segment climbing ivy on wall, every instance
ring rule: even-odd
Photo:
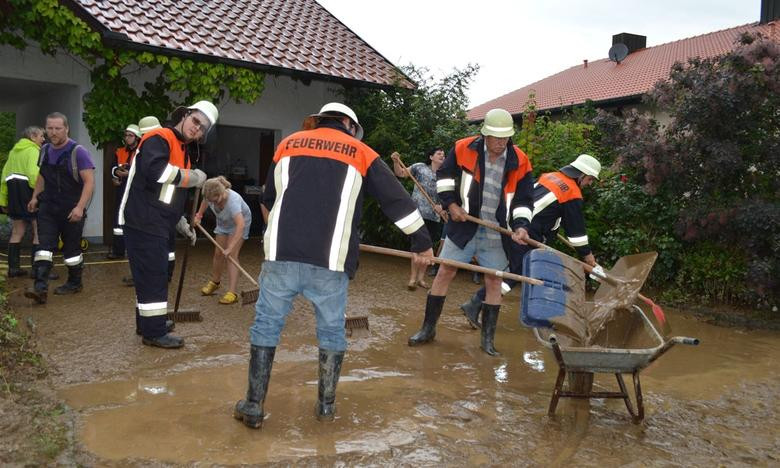
[[[93,88],[84,97],[85,116],[84,121],[94,144],[101,146],[109,142],[119,140],[126,125],[145,115],[167,116],[174,107],[201,99],[209,99],[215,102],[228,98],[238,102],[254,102],[261,96],[264,86],[265,74],[256,71],[222,64],[200,62],[159,54],[110,48],[103,44],[100,36],[70,10],[55,0],[0,0],[0,44],[9,44],[22,50],[33,40],[45,54],[67,53],[89,69]],[[138,91],[131,85],[130,76],[136,74],[147,76],[151,72],[156,77],[142,84],[144,88]]]

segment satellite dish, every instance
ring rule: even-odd
[[[617,43],[612,46],[609,50],[608,54],[609,60],[618,63],[618,64],[625,59],[629,52],[628,48],[625,44],[621,43]]]

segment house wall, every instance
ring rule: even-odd
[[[88,132],[82,120],[83,108],[81,97],[90,89],[91,84],[88,70],[70,56],[63,54],[52,56],[42,54],[34,45],[22,51],[9,46],[0,46],[0,109],[17,113],[17,136],[26,127],[30,125],[45,126],[45,117],[49,112],[59,111],[69,118],[69,135],[90,151],[98,174],[102,171],[102,154],[89,139]],[[96,177],[96,186],[92,202],[88,210],[84,231],[84,236],[93,238],[102,236],[102,196],[103,186],[101,177]]]
[[[0,46],[0,110],[15,112],[17,116],[17,135],[28,125],[44,125],[45,117],[49,112],[58,111],[67,115],[70,121],[70,136],[91,151],[96,167],[96,187],[83,235],[97,241],[102,241],[104,221],[111,224],[111,219],[103,220],[103,200],[105,161],[103,152],[94,145],[82,120],[84,112],[82,98],[91,88],[89,70],[67,54],[45,55],[33,45],[22,51],[7,46]],[[240,104],[234,102],[220,103],[220,124],[258,130],[257,134],[273,132],[275,145],[285,136],[299,129],[305,115],[317,112],[324,103],[337,99],[340,84],[312,80],[308,85],[289,77],[268,75],[263,94],[257,102]],[[245,156],[221,150],[218,140],[213,146],[214,157],[227,160],[227,164],[216,166],[221,170],[230,168],[235,159],[241,157],[251,173],[256,174],[261,163],[256,151],[249,151]],[[139,91],[144,81],[154,76],[153,70],[127,77]],[[123,129],[117,129],[117,141],[121,138]],[[232,141],[227,147],[241,147]],[[249,147],[257,146],[257,142],[253,141]],[[163,120],[167,116],[158,116]]]

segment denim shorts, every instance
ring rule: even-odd
[[[500,238],[496,239],[488,236],[487,228],[479,226],[475,234],[469,242],[465,245],[463,249],[459,248],[450,238],[446,238],[441,252],[440,257],[464,263],[470,263],[474,257],[480,266],[497,270],[504,271],[508,265],[508,261]]]
[[[254,322],[250,329],[250,340],[253,345],[267,347],[277,346],[287,315],[291,311],[295,297],[300,294],[313,303],[315,309],[317,338],[320,348],[332,351],[345,351],[347,345],[345,334],[345,316],[348,282],[347,273],[333,271],[326,268],[300,262],[286,261],[265,261],[258,282],[260,286],[259,297],[255,307],[256,314]]]

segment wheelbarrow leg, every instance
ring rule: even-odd
[[[627,388],[625,384],[622,376],[620,373],[616,373],[615,375],[624,401],[628,411],[635,422],[637,416],[635,412],[628,393]]]
[[[559,367],[559,370],[550,404],[548,411],[548,416],[553,416],[555,412],[560,396],[562,389],[563,384],[566,374],[565,367]]]
[[[644,412],[643,399],[638,371],[633,372],[633,380],[636,400],[637,404],[638,414],[633,418],[633,422],[636,424],[640,423],[644,417]]]

